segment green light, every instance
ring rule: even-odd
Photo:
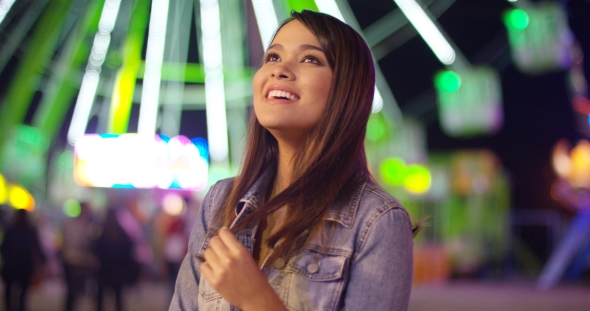
[[[445,92],[449,93],[456,92],[461,86],[461,78],[457,72],[451,71],[444,71],[438,73],[435,77],[435,85],[437,89],[441,92]]]
[[[383,124],[379,118],[375,116],[374,118],[372,114],[367,124],[366,138],[371,141],[376,141],[383,137],[383,136],[385,132],[385,128]]]
[[[74,163],[74,154],[72,151],[66,150],[59,155],[58,160],[59,165],[62,169],[66,170],[73,169]]]
[[[81,212],[81,207],[79,202],[75,200],[71,199],[64,201],[63,208],[63,213],[69,217],[77,217]]]
[[[287,0],[289,9],[292,10],[296,10],[294,11],[300,12],[305,9],[315,11],[319,11],[319,10],[314,0]],[[290,14],[290,11],[286,13]]]
[[[405,163],[402,159],[398,158],[387,158],[381,163],[380,168],[380,173],[383,180],[388,184],[393,186],[402,185],[406,174],[406,168]]]
[[[507,27],[512,28],[518,30],[524,30],[529,24],[529,17],[527,13],[523,10],[521,9],[514,9],[507,12],[504,17],[504,22]]]

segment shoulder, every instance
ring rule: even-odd
[[[386,237],[400,234],[402,232],[406,233],[411,236],[412,227],[410,215],[400,201],[375,184],[367,182],[365,185],[357,208],[355,226],[357,229],[357,239],[358,237],[357,251],[363,250],[365,242],[372,235],[377,235]]]
[[[327,220],[335,221],[347,228],[351,229],[354,227],[365,227],[376,220],[382,215],[389,212],[405,214],[409,220],[409,215],[404,207],[397,199],[375,184],[367,181],[357,186],[352,193],[343,198],[337,199],[333,207],[328,213]]]
[[[208,207],[214,206],[220,204],[226,196],[230,192],[234,182],[234,177],[231,178],[221,179],[211,186],[208,191],[202,203],[203,206]]]
[[[394,197],[388,193],[375,183],[367,182],[363,190],[361,201],[361,205],[369,205],[378,212],[381,212],[396,209],[406,211],[403,205]]]
[[[210,222],[216,213],[231,190],[234,180],[233,176],[232,178],[221,179],[212,185],[207,192],[203,200],[200,205],[198,212],[200,218],[204,221],[204,225],[208,226]]]
[[[360,200],[357,213],[360,219],[364,221],[366,226],[372,226],[376,221],[389,222],[394,221],[396,226],[403,225],[408,226],[408,229],[411,230],[411,222],[409,214],[405,208],[399,200],[388,193],[379,186],[373,183],[367,182],[364,187]],[[396,217],[382,217],[389,214],[390,216],[393,215]]]

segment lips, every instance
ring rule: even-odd
[[[300,96],[295,91],[288,87],[281,85],[273,85],[268,87],[265,94],[265,98],[267,101],[278,102],[291,102],[299,100]]]

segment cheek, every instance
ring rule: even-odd
[[[308,90],[310,90],[309,94],[313,97],[314,101],[320,101],[324,107],[329,97],[331,86],[331,76],[320,76],[308,82],[307,85]]]
[[[265,77],[264,73],[260,70],[258,70],[255,74],[253,78],[253,85],[252,83],[254,99],[255,98],[257,98],[261,93],[262,95],[264,85],[266,80],[264,77]]]

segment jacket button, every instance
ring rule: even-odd
[[[309,264],[307,267],[307,271],[310,273],[316,273],[319,269],[319,268],[318,264],[314,262],[314,263]]]
[[[282,269],[285,265],[285,260],[282,258],[278,258],[274,263],[274,267],[277,269]]]

